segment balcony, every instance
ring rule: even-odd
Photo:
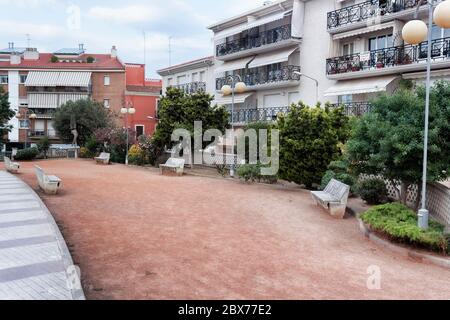
[[[370,103],[368,102],[351,102],[353,103],[348,103],[332,104],[331,107],[333,108],[344,107],[345,113],[348,116],[354,116],[359,117],[364,115],[370,112],[372,107]]]
[[[233,114],[233,124],[244,124],[253,122],[264,121],[276,121],[279,115],[287,113],[291,107],[273,107],[271,108],[249,109],[245,109],[235,110]],[[230,118],[231,121],[231,115]]]
[[[265,51],[265,49],[269,49],[273,46],[280,48],[286,45],[290,45],[297,41],[292,37],[291,30],[291,24],[287,24],[282,26],[273,28],[269,30],[261,32],[254,36],[247,36],[220,44],[216,46],[216,55],[219,60],[224,60],[233,59],[244,54],[249,54],[249,50],[256,54]]]
[[[36,138],[47,137],[51,139],[56,139],[58,138],[55,130],[29,130],[28,132],[28,136],[31,138]]]
[[[371,51],[366,53],[360,53],[327,59],[326,67],[326,71],[329,78],[337,79],[339,75],[351,74],[355,75],[364,76],[367,72],[384,74],[401,72],[406,71],[419,71],[424,68],[423,62],[426,63],[428,42],[423,42],[422,44],[416,45],[407,45],[391,47],[383,49]],[[450,37],[445,38],[432,40],[432,63],[439,64],[443,67],[448,67],[447,64],[450,64]]]
[[[189,94],[193,94],[200,91],[201,92],[206,92],[206,82],[192,82],[190,83],[177,85],[169,86],[172,88],[180,89],[184,91],[185,93]]]
[[[338,28],[343,27],[360,22],[364,23],[371,19],[375,19],[378,17],[382,17],[394,14],[409,9],[414,9],[418,4],[420,0],[404,0],[400,1],[388,0],[383,1],[379,0],[371,0],[343,8],[327,13],[327,25],[329,31]]]
[[[283,66],[278,70],[270,70],[266,67],[250,69],[246,72],[244,69],[234,73],[239,75],[246,84],[250,89],[262,89],[278,87],[293,84],[291,85],[296,85],[300,80],[301,76],[295,73],[301,70],[299,66],[287,65],[288,66]],[[227,77],[216,78],[216,90],[220,91],[224,84],[229,84]]]

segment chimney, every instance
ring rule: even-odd
[[[8,44],[8,48],[11,49],[15,48],[14,47],[14,42],[9,42]]]
[[[24,60],[38,60],[39,58],[39,53],[36,48],[27,48],[25,52],[24,53]]]
[[[111,58],[117,58],[118,54],[117,55],[117,50],[116,46],[112,46],[111,51]]]
[[[80,43],[82,44],[79,44],[79,50],[84,52],[85,51],[84,48],[84,44]]]
[[[14,52],[13,51],[10,55],[10,64],[13,65],[17,65],[21,64],[21,57],[20,53]]]

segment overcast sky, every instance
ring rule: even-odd
[[[126,62],[144,63],[144,30],[147,38],[147,77],[157,77],[156,71],[169,65],[168,42],[172,36],[172,64],[178,63],[213,54],[212,33],[206,29],[207,26],[222,19],[230,17],[263,4],[264,0],[141,0],[118,1],[114,0],[104,1],[30,0],[0,0],[0,47],[7,47],[9,42],[14,42],[16,47],[27,47],[27,33],[31,37],[30,44],[41,52],[52,52],[64,47],[77,47],[79,43],[84,43],[86,49],[92,53],[108,53],[112,45],[117,45],[121,59]]]

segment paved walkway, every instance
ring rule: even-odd
[[[55,222],[48,210],[34,191],[18,178],[4,171],[0,171],[0,299],[49,300],[57,300],[84,299],[83,291],[70,290],[68,286],[73,287],[68,280],[68,275],[72,274],[72,260],[70,254]]]

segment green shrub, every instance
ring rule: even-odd
[[[355,187],[356,179],[351,175],[347,173],[336,173],[332,170],[328,170],[323,177],[322,180],[320,188],[322,190],[324,190],[331,180],[334,179],[339,181],[351,187],[351,190],[354,194],[355,190]]]
[[[448,236],[444,234],[444,226],[434,221],[430,221],[430,225],[429,229],[425,230],[420,229],[417,225],[417,217],[416,213],[400,203],[392,203],[375,207],[361,215],[361,219],[375,231],[386,235],[390,240],[445,254],[450,254]]]
[[[57,58],[54,54],[51,58],[51,62],[53,63],[57,63],[59,61],[58,56]]]
[[[264,175],[261,175],[261,170],[264,166],[258,163],[259,164],[246,164],[239,167],[237,171],[238,176],[243,179],[247,182],[255,182],[255,181],[268,183],[273,184],[277,182],[278,180],[278,176],[276,175],[272,175],[268,176]]]
[[[140,166],[142,166],[146,164],[146,156],[144,151],[137,145],[133,145],[129,150],[128,159],[129,157],[129,163],[132,164]]]
[[[381,179],[377,178],[373,178],[371,179],[363,180],[358,184],[357,191],[361,198],[369,204],[372,205],[380,204],[387,200],[388,192],[385,181]]]
[[[37,145],[37,147],[40,153],[42,153],[45,159],[47,158],[47,154],[49,149],[50,149],[51,144],[49,138],[46,136],[40,139]]]
[[[14,158],[16,160],[23,161],[27,161],[35,159],[39,153],[39,151],[37,148],[33,147],[34,148],[29,148],[20,150],[18,151]]]
[[[86,62],[88,63],[92,63],[95,62],[95,58],[91,56],[89,56],[86,58]]]
[[[95,153],[94,153],[85,147],[81,147],[80,149],[79,156],[80,158],[91,159],[95,157]]]

